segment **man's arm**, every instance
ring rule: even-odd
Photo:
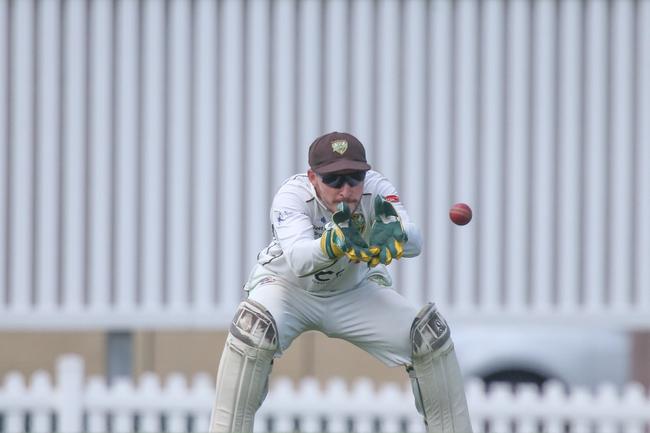
[[[331,265],[334,261],[323,253],[320,239],[314,239],[314,230],[312,222],[305,210],[294,202],[300,198],[292,198],[290,194],[278,194],[274,200],[271,212],[271,221],[273,225],[274,235],[286,258],[287,263],[294,274],[300,277],[312,274]]]

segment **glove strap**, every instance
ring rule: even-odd
[[[320,242],[321,250],[331,259],[335,259],[340,257],[344,255],[344,251],[336,244],[335,239],[336,235],[334,229],[328,229],[321,238],[321,244]]]

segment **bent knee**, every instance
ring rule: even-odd
[[[419,356],[439,351],[447,342],[451,343],[449,326],[438,310],[434,303],[427,303],[418,313],[415,318],[411,327],[410,336],[412,347],[412,356]]]
[[[231,335],[251,347],[266,350],[276,351],[278,345],[278,330],[274,319],[270,312],[261,304],[249,299],[241,302],[234,317],[229,330]]]

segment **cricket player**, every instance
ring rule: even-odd
[[[418,256],[421,250],[422,236],[415,224],[411,222],[394,186],[368,164],[363,144],[350,133],[331,132],[317,138],[309,148],[309,169],[306,174],[297,174],[285,181],[273,199],[270,215],[273,239],[261,252],[245,286],[248,296],[239,306],[233,319],[220,361],[210,427],[212,432],[252,432],[255,413],[266,397],[273,359],[280,356],[297,336],[308,330],[319,330],[328,336],[344,339],[366,351],[388,366],[405,366],[411,381],[417,409],[424,418],[428,432],[447,433],[472,433],[461,375],[447,323],[433,303],[418,307],[394,290],[387,266],[395,259]]]

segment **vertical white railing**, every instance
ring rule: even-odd
[[[116,12],[114,19],[116,24],[115,49],[119,56],[115,65],[115,93],[116,103],[115,107],[114,164],[115,187],[114,242],[114,267],[113,272],[115,305],[121,311],[128,313],[134,310],[137,291],[137,257],[139,249],[138,225],[139,195],[138,189],[140,165],[139,141],[140,109],[139,111],[140,91],[139,70],[140,46],[137,42],[139,29],[139,9],[138,2],[123,2],[116,4],[114,8]],[[182,117],[178,117],[174,125],[181,124]],[[183,167],[182,161],[178,161],[178,166]],[[185,78],[183,82],[190,81]]]
[[[218,194],[217,237],[217,255],[221,268],[218,281],[220,300],[226,305],[235,304],[241,295],[239,289],[243,286],[242,245],[243,233],[246,229],[242,223],[242,188],[245,176],[249,175],[249,180],[255,183],[256,173],[249,173],[242,146],[244,126],[242,101],[244,93],[243,71],[243,45],[241,25],[244,21],[242,2],[223,2],[219,11],[223,14],[220,22],[223,26],[219,70],[222,75],[221,80],[220,99],[221,108],[220,117],[223,121],[220,125],[221,130],[219,152],[219,184],[216,190]],[[282,143],[289,146],[293,139],[286,136]],[[288,81],[292,79],[281,71],[279,76]],[[278,64],[284,69],[290,63],[286,61]],[[283,124],[288,125],[286,118]],[[294,21],[288,18],[289,23]]]
[[[621,0],[612,4],[610,13],[611,27],[610,44],[611,54],[610,63],[611,95],[610,106],[611,124],[608,136],[610,153],[609,167],[611,203],[610,233],[610,259],[608,287],[610,288],[610,304],[615,311],[625,311],[632,303],[633,282],[632,266],[634,262],[632,255],[635,250],[629,246],[635,242],[633,228],[635,228],[636,212],[621,212],[620,209],[634,209],[633,175],[635,168],[633,158],[635,158],[633,137],[634,115],[632,101],[635,90],[632,85],[634,76],[633,71],[633,41],[635,26],[630,25],[634,20],[633,2],[629,0]],[[640,143],[641,146],[649,146],[650,143]],[[639,26],[643,27],[647,25],[640,22]]]
[[[579,223],[581,202],[579,192],[581,179],[580,152],[581,134],[580,105],[582,96],[581,79],[581,63],[574,61],[580,57],[581,32],[580,3],[572,0],[558,4],[562,18],[558,23],[559,46],[558,61],[558,120],[557,129],[558,157],[557,198],[555,203],[557,239],[557,295],[561,309],[574,311],[578,305],[578,295],[580,271],[579,250],[581,239],[581,231]]]
[[[194,248],[192,252],[193,259],[191,273],[195,305],[202,310],[209,310],[213,300],[217,279],[216,267],[213,262],[217,249],[216,239],[217,225],[215,224],[219,199],[212,191],[219,179],[216,161],[217,148],[214,144],[217,140],[217,127],[215,123],[217,116],[217,104],[216,99],[219,77],[217,73],[218,61],[215,45],[219,43],[218,33],[213,21],[217,13],[217,3],[210,0],[203,0],[196,3],[195,42],[195,66],[193,80],[193,99],[195,103],[193,126],[195,143],[193,164],[194,170],[194,180],[191,186],[192,190],[193,219],[191,222],[192,244]]]
[[[504,134],[504,169],[507,173],[505,185],[505,199],[503,204],[505,209],[517,209],[516,213],[505,212],[501,214],[504,224],[504,274],[503,287],[508,308],[519,313],[525,308],[527,284],[527,275],[529,247],[528,234],[530,228],[528,222],[530,213],[529,202],[529,185],[530,181],[529,166],[529,90],[528,83],[530,74],[529,57],[529,28],[531,9],[531,2],[513,2],[506,8],[507,12],[505,19],[506,29],[506,44],[505,71],[508,82],[506,89],[505,107],[506,123]]]
[[[638,26],[639,36],[637,48],[638,58],[637,68],[635,74],[638,80],[636,123],[636,134],[638,154],[636,160],[636,172],[639,177],[637,184],[637,194],[634,202],[639,204],[638,211],[639,218],[650,213],[650,171],[646,169],[650,164],[650,123],[642,120],[650,118],[650,75],[646,72],[650,70],[650,52],[647,48],[650,44],[650,26]],[[650,283],[650,266],[646,265],[645,257],[650,256],[650,226],[637,219],[637,224],[635,228],[637,239],[635,254],[636,286],[638,298],[637,305],[638,309],[642,311],[650,307],[650,291],[645,289]],[[643,2],[639,6],[639,11],[637,18],[639,23],[650,22],[650,2]]]
[[[323,110],[323,128],[328,131],[341,129],[348,130],[349,126],[350,95],[348,91],[348,67],[351,56],[349,41],[353,30],[347,25],[349,9],[347,2],[336,1],[330,3],[323,11],[322,18],[323,28],[322,77],[321,81]],[[301,168],[307,166],[303,160],[298,162]]]
[[[302,170],[306,165],[305,161],[297,161],[295,136],[297,107],[295,106],[296,96],[296,84],[298,80],[295,65],[297,50],[296,28],[297,24],[297,0],[280,0],[271,3],[270,9],[271,19],[270,31],[267,35],[273,42],[271,46],[270,81],[270,109],[268,113],[271,118],[269,136],[265,143],[269,148],[269,163],[271,191],[275,191],[284,179],[293,174],[298,167]],[[319,45],[318,49],[321,59],[327,57]],[[317,86],[322,86],[326,78],[322,74]],[[253,143],[252,151],[263,145],[259,143]],[[324,65],[321,61],[320,69],[324,71]],[[318,99],[321,105],[323,96]],[[238,171],[240,167],[231,168]],[[251,129],[256,126],[251,124]],[[229,143],[223,143],[228,147]]]
[[[270,146],[271,122],[268,109],[272,96],[270,87],[271,79],[270,72],[272,53],[271,46],[267,42],[271,24],[270,16],[271,10],[271,2],[252,2],[249,6],[249,13],[247,17],[247,51],[246,67],[248,79],[245,91],[246,98],[245,105],[247,118],[254,127],[246,128],[246,152],[245,188],[244,192],[245,208],[242,224],[246,227],[243,248],[249,254],[244,259],[244,266],[251,267],[255,262],[255,256],[250,254],[250,251],[258,251],[265,246],[270,232],[268,221],[273,187],[270,182],[272,169],[268,163],[273,152],[272,146]],[[312,92],[316,93],[317,89],[310,80],[318,76],[311,71],[301,71],[302,83],[308,82],[313,85],[306,87]],[[311,46],[300,58],[311,55],[315,57],[317,50]],[[311,96],[310,100],[314,100],[318,96],[305,92],[299,92],[304,97]],[[303,2],[303,11],[307,10],[315,2]],[[304,25],[312,23],[303,16],[300,22]],[[314,37],[319,33],[311,26],[312,31],[309,36]],[[304,44],[310,39],[307,35],[300,42]],[[303,119],[306,124],[313,126],[313,122]]]
[[[435,300],[448,315],[477,318],[500,313],[502,317],[598,318],[614,312],[616,323],[648,326],[650,272],[645,264],[650,258],[648,147],[648,4],[632,0],[594,1],[370,1],[274,0],[266,2],[150,1],[137,2],[0,0],[0,311],[0,326],[37,326],[34,313],[50,324],[118,327],[151,324],[223,326],[242,294],[240,289],[258,250],[267,244],[271,235],[267,209],[281,180],[307,167],[307,147],[316,136],[330,129],[351,130],[366,143],[371,165],[393,179],[414,221],[424,229],[425,245],[423,256],[394,265],[396,288],[417,303]],[[463,228],[450,225],[446,210],[457,200],[474,206],[475,221]]]
[[[11,11],[11,49],[14,61],[9,63],[13,82],[10,88],[10,108],[12,115],[12,120],[9,139],[13,143],[25,143],[21,146],[14,146],[9,154],[11,169],[7,174],[11,173],[9,195],[12,200],[8,218],[10,222],[9,241],[11,252],[7,257],[9,276],[8,286],[12,288],[10,299],[15,311],[25,312],[28,307],[33,278],[31,250],[33,243],[32,221],[34,213],[33,205],[34,157],[33,149],[34,137],[33,119],[34,107],[34,91],[33,87],[34,59],[30,48],[34,46],[34,2],[30,0],[15,4]]]
[[[586,38],[585,89],[585,104],[591,108],[585,112],[584,128],[585,147],[590,151],[584,155],[584,215],[588,216],[584,222],[584,244],[583,255],[584,277],[583,281],[586,298],[586,308],[591,311],[602,311],[605,306],[605,297],[607,289],[606,273],[608,244],[605,234],[607,229],[607,198],[606,194],[608,179],[605,175],[608,163],[607,138],[607,112],[609,103],[607,91],[602,91],[607,88],[608,73],[607,60],[607,4],[597,1],[590,1],[586,10],[585,31]]]
[[[93,2],[89,14],[89,20],[93,33],[89,39],[90,49],[90,60],[89,90],[93,96],[93,103],[88,112],[89,137],[88,150],[88,205],[91,210],[88,215],[88,227],[87,232],[91,239],[88,245],[88,277],[86,281],[89,295],[89,310],[100,313],[110,310],[111,294],[114,283],[112,260],[115,245],[112,234],[113,180],[112,159],[114,155],[112,143],[117,134],[113,129],[115,115],[120,115],[113,108],[112,98],[115,91],[113,76],[115,61],[112,54],[114,49],[114,30],[117,26],[111,2]]]
[[[56,311],[57,293],[60,275],[59,256],[59,230],[60,226],[59,209],[60,191],[58,187],[61,169],[59,159],[61,144],[61,136],[59,132],[61,105],[61,48],[59,42],[62,30],[59,4],[57,0],[39,1],[38,16],[39,27],[38,40],[39,47],[37,61],[40,70],[36,75],[36,91],[38,95],[36,111],[39,126],[36,130],[36,147],[38,151],[34,154],[36,171],[34,181],[36,182],[35,199],[34,232],[36,249],[32,252],[36,309],[44,313]],[[110,100],[103,99],[106,107]]]
[[[451,99],[451,42],[452,20],[451,1],[444,0],[431,3],[429,17],[431,37],[429,50],[430,86],[427,96],[430,106],[428,120],[430,126],[427,132],[430,138],[428,167],[430,167],[428,180],[430,196],[424,202],[428,204],[427,213],[431,219],[428,233],[424,233],[429,267],[429,276],[426,287],[425,298],[434,300],[442,305],[449,302],[451,259],[448,248],[451,239],[447,215],[441,215],[439,210],[448,206],[451,201],[448,182],[450,175],[450,165],[451,117],[449,106]]]
[[[190,125],[192,112],[191,90],[192,86],[191,66],[192,56],[190,1],[174,0],[168,3],[168,21],[169,43],[167,55],[169,102],[167,106],[168,126],[168,159],[166,164],[167,188],[165,201],[167,218],[165,230],[167,241],[164,267],[167,284],[166,299],[171,310],[182,311],[187,308],[189,283],[190,247],[189,248],[191,190],[190,173],[190,158],[193,147]]]
[[[368,155],[374,168],[390,178],[403,195],[408,193],[400,185],[402,181],[400,165],[404,149],[401,145],[404,141],[401,132],[401,123],[403,119],[401,111],[401,88],[403,67],[402,48],[400,42],[404,24],[397,19],[400,15],[400,3],[389,0],[379,0],[376,4],[376,32],[377,44],[375,64],[377,69],[374,74],[376,82],[376,89],[374,113],[376,124],[376,131],[373,139],[375,146],[372,153]],[[401,273],[401,263],[397,264],[392,268],[395,285],[398,291],[403,291]],[[332,130],[326,125],[325,129]]]
[[[481,53],[481,70],[483,71],[479,88],[481,101],[480,110],[480,136],[483,143],[479,169],[483,176],[476,193],[478,207],[476,221],[479,226],[478,245],[480,260],[477,266],[479,302],[484,311],[493,312],[500,309],[500,295],[504,282],[503,269],[503,255],[498,252],[503,249],[502,244],[504,227],[503,223],[504,195],[503,189],[505,165],[503,150],[505,138],[504,118],[505,114],[501,102],[504,96],[506,84],[501,78],[505,73],[505,48],[502,42],[505,34],[504,2],[485,2],[482,16]]]
[[[426,83],[426,57],[422,55],[427,49],[427,25],[426,2],[422,0],[413,0],[407,2],[404,8],[404,22],[409,24],[405,26],[403,33],[405,48],[402,54],[404,61],[403,75],[404,89],[402,97],[404,107],[402,123],[403,127],[402,142],[411,144],[411,151],[402,155],[400,171],[409,175],[402,177],[400,188],[405,191],[418,191],[427,175],[426,154],[426,108],[427,96],[422,87],[422,83]],[[419,303],[423,303],[424,299],[422,287],[425,276],[424,262],[417,260],[408,260],[401,263],[402,277],[399,283],[402,293]],[[426,202],[413,195],[402,195],[401,199],[409,210],[409,217],[427,226]]]
[[[322,100],[323,94],[323,81],[326,76],[324,69],[324,56],[321,49],[323,34],[321,11],[321,2],[317,0],[308,0],[298,2],[297,31],[302,36],[296,40],[297,65],[296,74],[296,99],[299,107],[309,107],[309,109],[297,111],[296,126],[295,124],[297,144],[294,148],[297,168],[302,172],[307,167],[308,153],[308,147],[318,134],[314,135],[312,131],[320,131],[323,126],[324,111],[325,107],[314,102]],[[268,215],[268,205],[262,212],[264,219],[264,226],[267,227]],[[273,149],[265,149],[261,146],[256,147],[272,155]],[[265,27],[261,27],[259,38],[266,39],[262,32]],[[271,88],[264,89],[264,95],[271,94]],[[330,105],[337,98],[330,96]],[[269,185],[270,195],[275,186]],[[264,122],[260,126],[269,127],[268,123]],[[259,184],[252,186],[259,190]],[[267,77],[264,82],[270,84]],[[267,120],[266,116],[260,116]]]
[[[7,260],[9,253],[7,246],[8,242],[8,208],[9,198],[7,192],[9,178],[8,174],[9,168],[8,154],[9,144],[8,136],[9,126],[9,119],[8,115],[10,111],[8,104],[4,103],[0,103],[0,170],[2,170],[2,174],[0,174],[0,199],[3,209],[0,213],[0,312],[3,312],[7,307],[6,299],[7,291],[6,282],[8,277]],[[10,75],[7,67],[0,67],[0,101],[8,101],[10,82]],[[8,45],[9,33],[5,30],[0,33],[0,65],[6,66],[9,62],[10,52]],[[9,16],[9,11],[8,2],[0,2],[0,28],[8,30]]]
[[[531,107],[530,143],[532,170],[529,174],[531,183],[530,194],[531,198],[529,235],[530,249],[530,266],[529,274],[531,300],[538,310],[547,311],[552,310],[553,295],[549,289],[555,285],[554,273],[555,265],[555,238],[549,234],[549,225],[554,218],[556,178],[552,175],[556,165],[556,138],[553,132],[556,124],[556,94],[554,88],[556,61],[555,53],[556,39],[548,36],[556,34],[556,3],[550,0],[533,3],[533,14],[535,33],[531,35],[533,47],[532,72],[535,80],[531,89],[531,97],[534,102]]]
[[[349,85],[351,96],[349,114],[350,130],[360,137],[365,137],[364,144],[369,155],[375,155],[373,115],[374,105],[376,98],[374,74],[375,70],[374,63],[375,56],[373,52],[374,40],[374,33],[377,27],[377,22],[373,19],[374,5],[372,0],[360,0],[351,3],[350,10],[352,20],[349,43],[351,51],[349,62],[350,73],[349,78],[353,85]],[[305,137],[304,141],[308,141],[306,136],[310,135],[308,130],[301,137]]]
[[[141,270],[142,308],[146,311],[159,311],[162,307],[162,294],[166,284],[165,274],[166,220],[165,198],[166,190],[166,139],[169,117],[166,112],[167,97],[166,92],[169,72],[166,55],[166,41],[169,35],[166,25],[165,9],[158,0],[146,0],[142,5],[143,14],[142,23],[142,50],[143,74],[142,90],[142,152],[143,158],[141,168],[142,183],[141,187],[142,213],[141,217],[142,224],[140,238],[142,243]]]
[[[61,268],[60,289],[63,302],[63,311],[74,314],[82,310],[84,301],[86,258],[86,229],[85,210],[87,163],[86,165],[87,148],[86,143],[88,123],[87,113],[89,100],[86,90],[86,62],[88,38],[86,32],[88,3],[78,1],[62,2],[62,44],[61,48],[63,75],[61,102],[62,122],[60,131],[62,138],[60,158],[61,170],[61,191],[59,210],[61,231],[59,243]],[[27,143],[13,143],[15,147],[25,146]]]
[[[450,183],[452,185],[451,202],[467,202],[476,207],[477,172],[479,141],[476,102],[478,91],[478,69],[479,51],[478,47],[479,11],[475,4],[468,2],[461,2],[456,6],[454,36],[455,43],[453,88],[454,93],[453,112],[453,126],[454,130],[452,152],[454,159],[452,163]],[[471,225],[462,230],[454,230],[450,241],[452,266],[452,282],[454,290],[454,304],[457,309],[472,310],[477,281],[476,230],[478,225]]]

